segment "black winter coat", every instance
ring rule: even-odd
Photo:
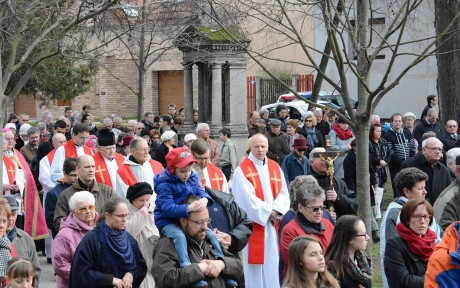
[[[231,230],[228,234],[230,235],[232,239],[231,244],[228,250],[235,255],[244,248],[247,244],[250,236],[251,236],[253,227],[252,221],[248,221],[247,214],[235,203],[233,195],[218,191],[212,189],[208,187],[205,187],[205,192],[224,209],[226,213],[230,223],[229,224]]]
[[[409,249],[406,241],[397,235],[389,240],[386,245],[384,260],[385,274],[387,278],[389,287],[394,288],[403,287],[420,288],[424,288],[424,277],[427,267],[427,262],[421,260],[414,255]]]
[[[377,168],[377,167],[382,159],[388,164],[391,162],[392,152],[389,147],[385,139],[379,139],[377,143],[371,139],[369,142],[369,162],[370,160],[369,166],[370,178],[371,186],[376,184],[380,187],[383,187],[387,180],[387,175],[385,167],[381,168]]]
[[[406,160],[402,163],[401,168],[402,169],[410,167],[414,167],[419,169],[428,174],[429,178],[426,182],[426,188],[427,192],[426,199],[433,205],[436,200],[441,193],[445,188],[451,184],[452,180],[450,174],[450,170],[443,164],[439,162],[432,166],[426,159],[422,152],[418,152],[415,156],[410,158]]]

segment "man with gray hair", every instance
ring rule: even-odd
[[[432,131],[436,133],[436,136],[439,140],[442,136],[442,129],[440,123],[437,121],[438,117],[438,112],[433,108],[432,108],[428,110],[427,115],[425,118],[421,119],[420,123],[416,126],[413,133],[414,137],[418,142],[418,149],[420,150],[422,147],[422,138],[423,134],[427,132]]]
[[[42,120],[45,124],[46,125],[46,129],[50,135],[51,137],[53,134],[53,124],[51,120],[52,118],[52,113],[48,111],[47,111],[42,114]]]
[[[122,124],[123,124],[123,119],[121,117],[117,116],[113,118],[113,128],[115,128],[123,132],[125,132],[125,129]]]
[[[219,167],[219,163],[221,155],[221,153],[218,148],[216,141],[210,138],[210,129],[208,124],[206,123],[199,123],[197,126],[196,130],[198,139],[202,139],[207,142],[208,145],[210,149],[210,160],[215,166]]]
[[[453,148],[446,152],[446,165],[447,167],[450,171],[452,179],[455,179],[456,177],[456,172],[457,170],[456,159],[459,155],[460,157],[460,147],[456,147],[458,148]]]
[[[438,139],[434,137],[431,137],[426,139],[421,143],[422,149],[421,153],[418,153],[414,156],[404,161],[401,165],[401,169],[410,167],[414,167],[419,169],[426,173],[429,177],[426,183],[426,188],[427,194],[425,198],[433,205],[438,197],[445,188],[450,185],[452,181],[449,169],[443,164],[439,162],[442,158],[443,146],[442,142]]]
[[[459,140],[460,138],[457,132],[458,128],[458,126],[457,121],[453,120],[447,120],[445,126],[445,131],[443,135],[439,138],[443,144],[444,145],[444,149],[446,152],[453,148],[458,147],[460,147],[460,143]]]
[[[39,129],[35,127],[30,127],[27,132],[28,140],[27,144],[26,144],[22,147],[20,151],[23,155],[27,162],[30,164],[32,160],[37,154],[37,150],[39,145],[40,133]]]
[[[106,129],[112,130],[113,126],[113,120],[110,118],[105,118],[103,121],[103,128],[108,128]]]
[[[140,182],[146,182],[154,187],[153,182],[154,176],[159,173],[164,169],[162,164],[159,162],[150,158],[149,151],[150,149],[146,140],[140,137],[135,137],[130,144],[131,153],[118,168],[116,178],[116,191],[117,195],[125,199],[127,191],[130,186]],[[152,204],[155,200],[155,197],[152,198]]]
[[[266,132],[265,127],[265,123],[262,123],[261,120],[260,114],[256,111],[254,111],[250,113],[250,117],[247,123],[248,134],[248,138],[249,138],[258,133],[263,134]]]

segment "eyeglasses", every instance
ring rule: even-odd
[[[305,120],[305,123],[310,122],[311,124],[312,120]]]
[[[322,212],[325,207],[326,206],[306,206],[302,205],[306,208],[310,209],[314,212],[316,213],[318,212]]]
[[[308,149],[296,149],[301,152],[304,152]]]
[[[160,139],[160,137],[151,137],[154,139]]]
[[[432,152],[437,152],[437,151],[442,153],[443,152],[443,148],[433,147],[424,147],[430,150]]]
[[[129,220],[130,219],[132,215],[130,214],[112,214],[112,215],[117,217],[117,218]]]
[[[211,223],[211,218],[204,220],[197,221],[190,219],[186,218],[186,220],[190,221],[200,226],[202,226],[206,224],[206,225]]]
[[[81,213],[83,213],[87,211],[91,212],[95,211],[95,206],[93,205],[91,205],[87,207],[82,207],[77,210]]]
[[[429,221],[433,218],[432,217],[431,215],[412,215],[412,219],[413,218],[417,221],[421,221],[422,218],[425,221]]]

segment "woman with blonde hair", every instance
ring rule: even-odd
[[[317,124],[317,120],[313,113],[308,113],[305,118],[304,121],[304,125],[300,130],[299,128],[298,133],[306,138],[308,147],[306,152],[304,153],[306,154],[308,158],[309,153],[315,148],[318,147],[324,147],[324,139],[323,135],[320,130],[316,129]]]
[[[325,261],[323,254],[323,249],[319,240],[311,236],[304,235],[294,239],[289,246],[288,255],[288,267],[286,277],[282,286],[284,288],[312,288],[319,287],[336,288],[340,287],[338,282],[328,270],[327,272]]]
[[[288,119],[286,122],[286,127],[287,141],[291,152],[295,149],[292,147],[294,143],[294,139],[295,139],[300,136],[299,135],[297,132],[298,126],[299,128],[300,121],[296,119]]]

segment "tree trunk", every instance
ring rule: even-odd
[[[455,33],[454,35],[448,34],[438,42],[439,53],[437,54],[438,70],[437,88],[439,96],[442,123],[451,119],[460,120],[460,102],[457,97],[460,93],[460,66],[460,33]],[[442,33],[447,27],[459,11],[460,5],[457,1],[453,1],[435,0],[435,22],[436,34]],[[459,22],[455,24],[453,29],[458,29]]]
[[[146,72],[145,65],[146,61],[145,52],[145,36],[146,14],[146,1],[144,0],[142,4],[142,13],[141,15],[142,19],[141,32],[139,44],[139,48],[138,71],[138,90],[137,119],[139,120],[143,119],[143,104],[145,88],[145,77]]]

